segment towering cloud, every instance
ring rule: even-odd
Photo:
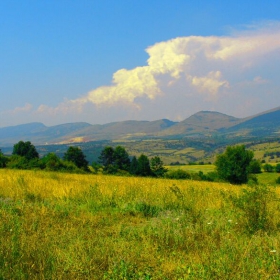
[[[138,105],[137,98],[144,97],[150,99],[154,99],[165,94],[165,84],[171,86],[179,80],[185,84],[186,90],[214,96],[221,90],[230,88],[232,78],[232,74],[226,69],[233,67],[235,71],[246,68],[252,68],[255,63],[265,55],[279,49],[280,47],[280,32],[279,23],[272,25],[249,32],[240,33],[230,37],[218,37],[214,36],[208,37],[194,36],[177,38],[165,42],[161,42],[147,48],[146,51],[149,55],[147,62],[147,66],[137,67],[131,70],[121,69],[114,73],[113,77],[112,84],[108,86],[103,86],[93,90],[84,96],[75,100],[68,101],[68,105],[91,103],[98,105],[107,105],[111,106],[115,104],[122,103]],[[262,78],[259,77],[254,79],[258,81]]]
[[[185,117],[200,110],[215,110],[238,116],[246,116],[267,109],[278,106],[280,102],[279,92],[280,88],[279,80],[273,73],[280,71],[280,23],[273,22],[266,24],[260,25],[243,32],[236,32],[230,36],[210,36],[206,37],[200,36],[181,37],[157,43],[147,48],[148,59],[146,65],[137,67],[133,69],[120,69],[113,74],[111,84],[99,87],[78,98],[62,102],[55,107],[50,107],[44,104],[40,105],[35,112],[31,110],[31,105],[28,104],[22,108],[16,108],[14,112],[22,114],[28,111],[42,119],[52,115],[54,120],[58,116],[64,116],[60,119],[74,121],[73,112],[80,114],[80,119],[98,122],[105,122],[129,118],[154,119],[164,117],[173,119]]]

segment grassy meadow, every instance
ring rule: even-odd
[[[280,189],[276,187],[266,187],[234,186],[229,184],[193,181],[97,175],[86,175],[68,174],[37,171],[27,171],[0,169],[0,279],[230,279],[280,279],[280,206],[279,201]]]
[[[188,165],[179,165],[167,166],[165,167],[169,170],[175,170],[179,169],[183,170],[187,172],[197,172],[201,171],[206,174],[209,172],[215,171],[215,166],[210,164],[198,165],[196,164],[192,165],[186,164]]]

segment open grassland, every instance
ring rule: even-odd
[[[280,152],[280,143],[279,141],[275,141],[273,142],[268,142],[259,144],[251,145],[250,148],[254,153],[254,157],[257,159],[262,160],[264,159],[267,162],[272,163],[279,162],[280,160],[280,158],[276,157],[266,156],[266,153]]]
[[[206,174],[206,173],[215,171],[216,169],[215,165],[206,164],[204,165],[179,165],[167,166],[165,167],[169,170],[176,170],[180,169],[185,171],[188,172],[197,172],[201,171]]]
[[[257,174],[258,183],[259,182],[261,184],[265,184],[273,186],[277,185],[276,184],[276,180],[280,175],[279,173],[271,172],[263,172],[259,174]]]
[[[249,203],[241,190],[245,188],[250,192],[247,186],[233,186],[229,184],[175,180],[95,175],[79,175],[34,171],[0,170],[0,279],[280,279],[280,236],[279,189],[274,187],[261,193],[266,196],[250,196],[255,198],[254,205]],[[254,221],[260,223],[258,231],[254,226]],[[254,216],[258,213],[264,215],[265,219]]]
[[[216,171],[216,169],[215,165],[207,164],[199,165],[196,164],[192,165],[180,165],[166,166],[166,168],[170,171],[172,171],[180,169],[189,173],[197,173],[201,171],[205,174],[206,174],[210,172]],[[260,184],[264,184],[272,186],[276,186],[276,180],[280,175],[279,173],[273,172],[266,172],[262,171],[262,173],[256,174],[257,179]],[[272,167],[273,166],[277,165],[275,163],[271,163]]]

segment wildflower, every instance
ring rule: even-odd
[[[271,250],[270,253],[276,253],[276,250]]]

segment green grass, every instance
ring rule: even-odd
[[[215,171],[215,166],[213,165],[208,165],[204,164],[206,165],[183,165],[177,166],[179,165],[171,166],[166,166],[167,169],[171,170],[175,170],[180,169],[189,172],[197,172],[201,171],[206,174],[206,173],[210,172]]]
[[[263,173],[257,174],[258,181],[260,184],[275,185],[277,184],[275,182],[276,180],[280,175],[279,173],[271,172],[261,172]]]
[[[190,173],[194,172],[195,173],[202,171],[205,175],[206,173],[215,171],[215,165],[206,164],[204,165],[183,165],[167,166],[165,167],[169,170],[175,170],[180,169]],[[257,174],[258,181],[260,184],[275,185],[276,185],[275,181],[280,175],[280,173],[272,172],[263,172],[259,174]],[[274,164],[272,163],[272,165],[276,165]]]
[[[0,279],[167,279],[279,279],[280,257],[280,237],[279,188],[261,189],[255,193],[246,186],[233,186],[229,184],[147,178],[123,177],[99,175],[86,175],[51,173],[36,171],[0,170]],[[253,222],[262,222],[256,212],[265,218],[265,223],[259,223],[259,230],[251,232],[247,229]],[[248,198],[259,197],[260,206],[248,203]],[[246,189],[249,193],[243,193],[241,189]]]

